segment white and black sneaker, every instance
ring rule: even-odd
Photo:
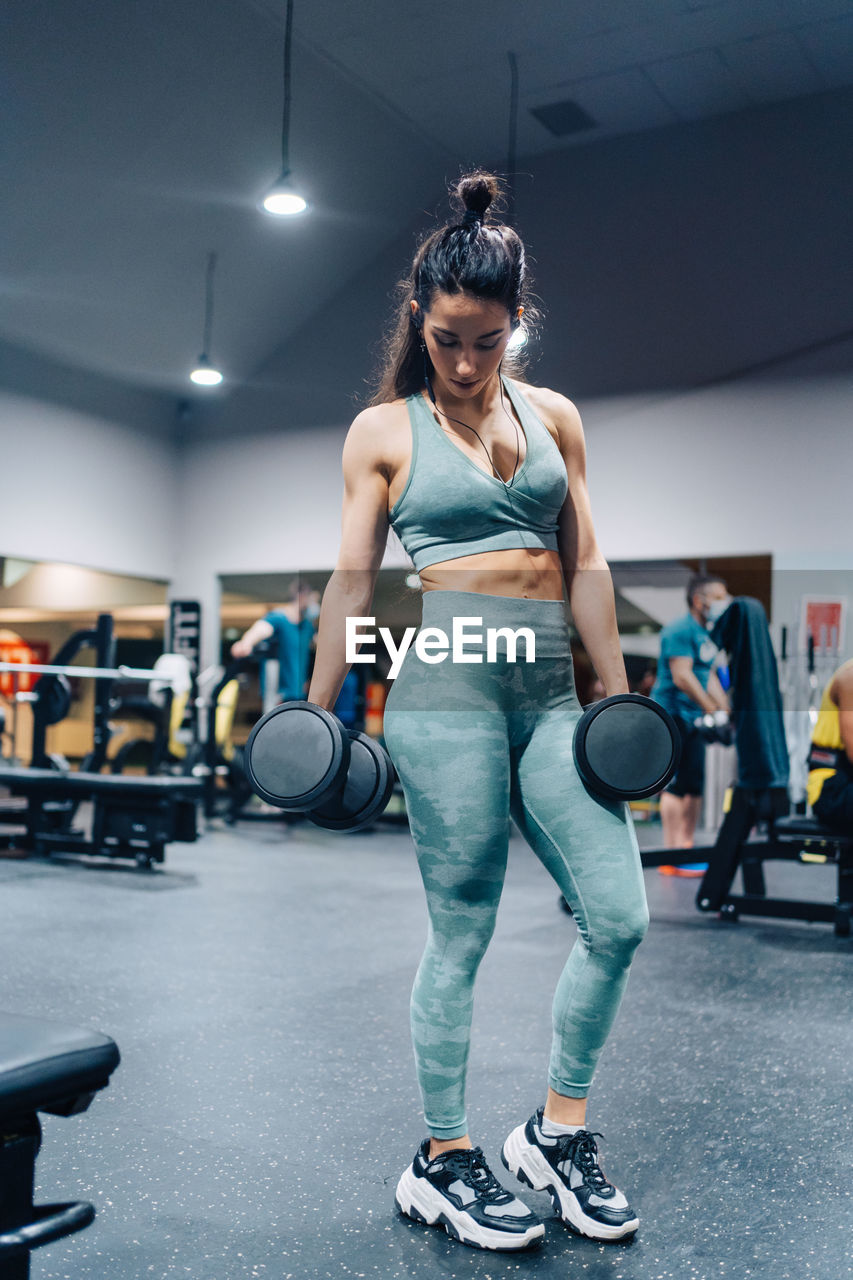
[[[492,1250],[515,1250],[525,1248],[544,1237],[544,1224],[527,1206],[503,1187],[489,1169],[481,1148],[449,1150],[429,1160],[430,1139],[426,1138],[415,1155],[412,1165],[401,1175],[396,1192],[396,1204],[406,1216],[427,1225],[442,1225],[449,1235],[467,1245]]]
[[[500,1153],[503,1164],[524,1184],[535,1190],[546,1190],[551,1197],[555,1210],[564,1222],[579,1233],[600,1241],[618,1240],[635,1232],[639,1226],[639,1220],[623,1194],[608,1181],[600,1168],[595,1137],[602,1137],[583,1128],[574,1133],[552,1137],[542,1133],[543,1107],[531,1119],[511,1132]]]

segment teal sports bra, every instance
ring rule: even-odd
[[[516,411],[526,439],[526,455],[510,488],[495,476],[485,472],[446,436],[420,392],[406,397],[412,436],[411,464],[405,487],[389,513],[390,523],[418,571],[438,562],[494,550],[533,548],[557,550],[557,519],[569,489],[565,463],[550,433],[522,395],[502,376],[503,387]]]

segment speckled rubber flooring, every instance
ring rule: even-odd
[[[3,1007],[105,1030],[118,1042],[124,1062],[84,1117],[44,1119],[45,1143],[37,1165],[39,1199],[90,1198],[99,1211],[91,1229],[33,1254],[32,1280],[247,1280],[584,1278],[588,1280],[841,1280],[852,1273],[851,1101],[853,949],[827,926],[754,920],[725,925],[693,908],[696,883],[645,872],[653,924],[636,958],[623,1008],[600,1065],[589,1111],[590,1127],[603,1133],[602,1166],[638,1208],[642,1227],[633,1242],[606,1246],[572,1235],[554,1218],[546,1195],[520,1191],[547,1221],[544,1246],[523,1255],[478,1252],[398,1216],[393,1203],[396,1180],[423,1134],[408,1032],[408,997],[427,921],[408,833],[394,827],[346,838],[303,826],[245,824],[209,833],[196,846],[171,846],[164,868],[148,875],[128,866],[1,860]],[[497,932],[479,974],[469,1084],[471,1130],[506,1185],[518,1189],[497,1158],[504,1136],[543,1100],[551,993],[575,931],[546,875],[524,844],[515,838]],[[777,865],[767,874],[770,891],[830,899],[832,869]]]

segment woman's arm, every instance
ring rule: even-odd
[[[583,643],[608,696],[629,691],[627,677],[617,629],[614,590],[608,565],[600,551],[595,536],[586,481],[586,450],[580,414],[572,402],[562,395],[553,392],[548,408],[559,433],[559,445],[567,470],[569,490],[558,520],[558,546],[573,620]]]
[[[307,698],[328,710],[333,707],[351,664],[346,661],[346,618],[369,615],[378,571],[385,551],[388,527],[388,473],[383,460],[388,407],[382,405],[363,410],[351,424],[344,446],[342,460],[344,487],[341,541],[337,564],[323,594],[316,642],[315,661]]]

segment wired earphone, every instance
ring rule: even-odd
[[[424,377],[429,396],[434,408],[439,415],[470,430],[478,439],[488,459],[495,477],[501,481],[506,489],[511,488],[516,478],[520,456],[520,440],[518,423],[507,409],[502,380],[499,376],[499,386],[502,408],[514,426],[516,438],[516,457],[510,481],[505,481],[498,470],[490,453],[482,438],[474,427],[442,411],[437,404],[429,374],[428,355],[426,344],[421,331],[422,323],[413,315],[413,323],[418,331],[424,366]]]

